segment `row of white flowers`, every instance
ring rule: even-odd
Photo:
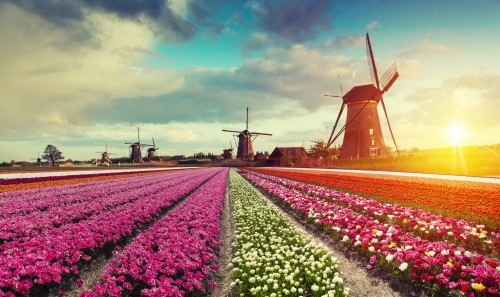
[[[233,278],[232,287],[236,286],[240,296],[313,296],[317,297],[348,296],[349,288],[344,287],[344,281],[338,267],[338,260],[320,244],[315,243],[310,236],[295,228],[286,216],[282,213],[233,170],[230,171],[230,192],[234,207],[234,212],[236,239],[233,245],[235,256],[229,266],[233,271]]]

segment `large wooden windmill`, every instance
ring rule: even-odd
[[[395,63],[387,70],[379,81],[378,74],[368,32],[366,35],[366,45],[367,57],[372,83],[367,85],[355,86],[345,95],[342,94],[342,89],[340,85],[341,96],[324,95],[327,96],[338,97],[342,98],[343,102],[327,144],[328,147],[332,145],[339,136],[344,132],[344,136],[341,153],[338,158],[366,158],[376,156],[387,156],[387,150],[384,141],[377,109],[378,103],[381,102],[391,135],[398,154],[399,152],[390,124],[382,95],[387,92],[399,76]],[[334,135],[338,122],[346,105],[347,107],[347,116],[346,123],[334,137]]]
[[[256,137],[260,135],[272,136],[272,134],[256,132],[250,132],[248,129],[248,121],[249,111],[247,106],[246,129],[242,131],[226,130],[221,130],[225,132],[239,133],[237,137],[239,138],[237,149],[237,158],[244,159],[244,158],[248,159],[253,160],[254,154],[252,142],[256,139]],[[252,136],[254,136],[253,138],[252,140]]]
[[[149,146],[154,147],[154,145],[146,144],[141,144],[140,142],[140,138],[139,127],[137,127],[138,137],[138,141],[134,143],[124,143],[126,144],[130,144],[130,162],[133,163],[141,163],[142,161],[142,154],[141,152],[144,147]]]

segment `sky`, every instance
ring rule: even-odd
[[[250,108],[250,131],[274,134],[255,138],[254,151],[272,151],[275,147],[302,146],[309,148],[313,140],[327,140],[341,105],[341,100],[324,94],[340,95],[340,81],[344,94],[355,86],[371,83],[366,57],[365,36],[369,33],[379,76],[395,62],[400,76],[384,97],[389,118],[399,149],[452,147],[451,126],[464,130],[461,145],[484,145],[500,143],[500,33],[500,0],[466,1],[432,0],[412,1],[378,0],[369,1],[283,0],[279,1],[175,0],[0,0],[0,161],[30,161],[49,144],[56,146],[67,160],[92,160],[108,146],[108,151],[120,157],[129,155],[128,142],[136,142],[138,126],[142,143],[150,143],[153,136],[160,155],[192,155],[198,152],[221,154],[224,149],[234,145],[233,135],[220,130],[245,130],[246,108]],[[378,109],[386,145],[393,146],[381,105]],[[345,112],[340,123],[345,122]]]

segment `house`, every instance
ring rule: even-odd
[[[261,152],[258,152],[258,150],[256,154],[254,157],[254,161],[264,161],[268,158]]]
[[[309,155],[307,151],[302,147],[276,147],[269,157],[268,161],[267,161],[269,165],[280,166],[294,166],[303,164]]]

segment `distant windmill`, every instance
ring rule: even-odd
[[[387,70],[379,81],[378,74],[368,33],[366,35],[366,48],[369,68],[372,81],[373,84],[358,86],[353,87],[345,96],[342,93],[342,87],[340,84],[341,96],[324,95],[342,98],[343,102],[327,144],[329,148],[344,131],[344,136],[341,153],[338,158],[364,158],[376,156],[387,156],[387,151],[383,137],[379,118],[377,110],[378,102],[381,102],[393,141],[399,154],[399,151],[390,124],[382,94],[388,91],[399,76],[395,63]],[[343,111],[347,105],[347,116],[346,123],[334,137],[334,135],[337,125]]]
[[[224,149],[223,151],[223,155],[224,159],[232,159],[233,150],[232,143],[230,140],[230,148],[228,149]]]
[[[30,158],[30,160],[36,160],[39,165],[41,163],[41,159],[39,155],[39,151],[38,153],[38,157],[36,158]]]
[[[142,161],[142,156],[141,151],[144,147],[149,146],[153,146],[155,145],[145,144],[141,144],[140,141],[140,136],[139,127],[137,127],[138,137],[138,141],[134,143],[124,143],[127,144],[131,144],[130,147],[130,162],[133,163],[141,163]]]
[[[109,161],[109,155],[117,155],[114,153],[108,153],[107,150],[108,152],[107,146],[107,142],[106,144],[106,148],[104,152],[95,152],[101,154],[101,163],[103,163],[109,166],[110,163],[112,163],[110,159]]]
[[[231,130],[221,130],[225,132],[239,133],[238,136],[239,139],[237,149],[238,149],[237,154],[237,158],[245,158],[253,159],[254,155],[252,143],[258,135],[272,136],[272,134],[256,132],[252,132],[248,131],[249,114],[248,107],[247,109],[246,129],[240,132]],[[253,134],[256,136],[252,139]]]
[[[156,156],[156,150],[160,150],[159,149],[155,144],[154,139],[152,136],[153,146],[154,147],[152,147],[147,150],[148,154],[148,159],[150,160],[154,157]]]

